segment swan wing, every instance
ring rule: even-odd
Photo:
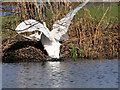
[[[15,30],[17,33],[23,34],[23,37],[30,39],[39,40],[41,39],[41,35],[44,34],[51,42],[53,39],[53,38],[50,34],[50,33],[49,29],[42,24],[35,20],[31,19],[27,20],[26,20],[20,23]]]
[[[53,23],[53,31],[52,29],[51,33],[56,40],[60,41],[62,37],[67,31],[72,19],[73,19],[74,16],[77,12],[78,11],[90,0],[86,0],[83,4],[81,4],[75,8],[75,9],[68,13],[65,17],[60,20],[56,21],[54,25]]]

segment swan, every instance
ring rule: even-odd
[[[34,34],[28,35],[21,35],[24,37],[29,39],[33,39],[38,41],[42,41],[41,42],[44,47],[44,48],[47,52],[49,57],[52,58],[59,59],[60,57],[59,52],[60,54],[60,49],[61,43],[59,42],[67,39],[68,39],[68,35],[66,33],[71,22],[71,21],[76,13],[85,5],[86,5],[89,0],[87,0],[82,4],[81,4],[75,8],[75,9],[68,13],[65,17],[60,20],[56,21],[53,25],[53,30],[51,31],[47,28],[45,22],[43,22],[43,24],[37,21],[32,19],[26,20],[22,22],[17,26],[15,30],[18,34],[22,34],[32,32],[34,32]]]

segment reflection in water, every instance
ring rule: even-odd
[[[38,63],[40,64],[36,63],[25,63],[19,64],[18,72],[19,70],[17,77],[18,82],[16,83],[20,83],[17,85],[20,87],[26,88],[27,87],[31,87],[31,84],[33,85],[32,87],[35,87],[40,84],[41,86],[46,87],[45,85],[47,84],[49,87],[59,87],[58,81],[59,82],[60,82],[62,77],[59,73],[59,76],[58,74],[60,71],[60,62],[45,62],[47,63],[43,62],[45,63]],[[48,82],[51,81],[51,83]],[[39,89],[39,86],[38,87]]]
[[[60,83],[62,79],[62,75],[59,73],[61,72],[60,69],[60,62],[48,62],[48,68],[50,68],[50,70],[48,71],[49,75],[48,73],[49,76],[49,80],[50,78],[52,85],[51,83],[51,87],[60,87],[61,84],[58,83]]]
[[[31,63],[33,62],[27,63],[5,63],[2,65],[3,71],[2,75],[3,80],[2,84],[3,88],[117,88],[118,86],[118,60],[110,60],[92,61],[82,61],[82,62],[78,60],[79,61],[63,61],[59,62],[59,61],[52,62],[46,61],[48,62]]]

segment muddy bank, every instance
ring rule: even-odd
[[[15,36],[13,39],[11,35],[10,38],[11,36],[11,40],[7,41],[9,40],[5,41],[5,39],[2,40],[3,50],[3,52],[2,57],[3,61],[7,61],[11,60],[9,61],[24,60],[30,60],[37,59],[35,60],[40,59],[45,59],[45,58],[47,54],[45,50],[44,52],[44,49],[41,43],[42,42],[32,41],[24,38],[20,35],[16,35],[18,36]]]
[[[114,34],[108,34],[108,32],[104,35],[105,37],[103,39],[103,43],[101,47],[99,44],[99,39],[95,41],[97,41],[93,46],[93,44],[90,44],[90,38],[84,39],[86,42],[87,43],[82,42],[80,46],[80,42],[79,42],[81,38],[70,38],[62,43],[61,49],[60,53],[62,54],[62,58],[73,58],[90,59],[94,59],[103,58],[108,59],[117,58],[118,56],[118,44],[119,40],[117,36],[117,32],[113,37],[114,38],[108,38]],[[30,61],[31,60],[45,60],[47,56],[47,52],[45,51],[43,46],[42,45],[40,41],[34,41],[26,39],[20,35],[19,35],[15,33],[13,34],[11,34],[5,37],[3,37],[2,44],[2,58],[3,62],[12,62],[24,60]],[[77,55],[75,56],[72,55],[72,51],[74,55],[72,44],[71,46],[71,42],[72,42],[74,46],[77,53]]]

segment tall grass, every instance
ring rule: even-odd
[[[64,57],[70,57],[91,58],[95,58],[100,57],[105,58],[114,57],[118,57],[118,45],[119,41],[118,36],[118,31],[119,27],[118,22],[118,10],[119,6],[115,5],[112,5],[112,3],[109,4],[109,6],[101,6],[101,3],[99,6],[95,7],[90,6],[91,3],[89,3],[88,6],[89,6],[91,7],[87,7],[87,5],[77,13],[72,21],[67,33],[69,36],[69,40],[65,41],[62,46],[61,49],[61,53],[62,53]],[[46,22],[47,26],[51,31],[52,29],[52,25],[56,22],[54,21],[62,19],[67,13],[68,13],[72,10],[78,5],[81,3],[67,2],[41,2],[43,3],[40,7],[37,2],[19,2],[15,5],[17,5],[17,9],[21,12],[20,13],[2,17],[3,21],[2,25],[3,29],[3,32],[10,32],[9,28],[15,29],[18,24],[23,21],[31,18],[37,20],[41,22],[41,23]]]

